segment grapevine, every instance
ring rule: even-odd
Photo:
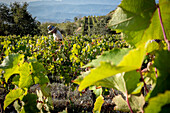
[[[83,67],[89,67],[90,69],[86,75],[82,75],[83,80],[82,78],[79,82],[79,91],[82,91],[83,89],[93,85],[116,89],[122,92],[125,97],[125,99],[120,96],[114,97],[112,101],[116,104],[115,110],[117,110],[134,113],[135,112],[158,112],[166,110],[170,111],[162,106],[169,105],[168,96],[169,90],[168,83],[167,83],[169,79],[168,75],[170,74],[168,70],[170,68],[168,65],[170,62],[168,61],[169,53],[169,36],[168,29],[170,26],[167,20],[169,19],[169,15],[167,15],[169,10],[170,1],[160,0],[157,6],[154,0],[147,1],[147,0],[132,1],[134,0],[123,0],[117,9],[115,10],[109,23],[109,27],[118,32],[122,32],[123,35],[126,41],[131,44],[131,50],[123,50],[128,52],[124,53],[122,49],[118,50],[114,48],[114,49],[97,58]],[[159,108],[157,110],[157,106],[161,95],[166,95],[166,98],[163,98],[164,104],[159,105]],[[144,67],[144,59],[149,56],[151,62],[147,61],[148,67]],[[145,102],[150,103],[145,109],[144,106]],[[144,74],[143,67],[147,69]],[[149,83],[152,88],[148,88]],[[144,91],[142,91],[142,87],[144,87]],[[143,99],[146,95],[147,99]],[[163,82],[164,78],[167,80]],[[78,77],[75,81],[79,80]],[[166,44],[163,44],[165,40]],[[156,103],[157,105],[151,105]],[[97,110],[100,111],[100,109]]]
[[[17,36],[13,35],[7,36],[0,36],[0,83],[6,91],[3,105],[0,104],[0,109],[6,109],[10,106],[13,105],[17,112],[40,112],[53,110],[53,103],[52,99],[56,99],[56,95],[50,93],[50,86],[55,89],[54,82],[61,83],[69,87],[68,102],[73,108],[73,96],[69,96],[71,88],[76,90],[78,84],[78,90],[82,95],[86,93],[92,95],[92,99],[93,112],[101,112],[104,104],[106,100],[104,95],[107,90],[111,91],[115,95],[109,100],[115,105],[113,110],[133,113],[136,112],[143,112],[148,113],[152,112],[156,113],[161,112],[169,112],[170,96],[170,89],[169,84],[170,76],[170,62],[169,58],[170,56],[169,29],[170,25],[169,21],[170,17],[169,12],[170,0],[160,0],[157,5],[154,0],[122,0],[120,4],[113,13],[108,25],[107,26],[121,34],[115,35],[92,35],[90,30],[94,27],[94,24],[103,24],[101,18],[89,16],[82,19],[82,35],[66,36],[62,42],[54,42],[53,37],[43,36]],[[29,92],[34,85],[40,88],[33,93]],[[92,23],[93,27],[90,27]],[[87,32],[90,34],[87,36]]]

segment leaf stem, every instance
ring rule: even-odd
[[[0,113],[4,112],[2,110],[1,102],[0,104]]]
[[[147,93],[150,91],[148,90],[145,82],[142,74],[142,70],[140,69],[139,69],[142,81],[143,81],[146,92]]]
[[[127,96],[126,99],[127,103],[131,113],[133,113],[132,109],[129,102],[128,96],[128,92],[126,91]]]
[[[164,39],[167,44],[168,48],[168,51],[170,51],[170,44],[167,38],[163,24],[162,17],[161,18],[161,13],[159,5],[157,5],[158,10],[159,18],[161,25],[163,33]]]

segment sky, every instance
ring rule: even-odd
[[[39,1],[63,1],[61,0],[0,0],[0,2],[6,3],[9,4],[12,2],[16,2],[14,1],[19,2],[26,2]],[[156,3],[158,3],[158,0],[156,0]]]
[[[0,0],[0,2],[6,3],[9,4],[12,2],[16,2],[14,1],[19,2],[26,2],[39,1],[63,1],[61,0]]]

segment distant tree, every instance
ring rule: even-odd
[[[74,17],[74,18],[75,23],[78,19],[77,17]]]
[[[12,18],[10,14],[10,10],[6,5],[2,4],[0,4],[0,35],[6,35],[11,31],[6,30],[9,29],[9,25],[11,22]]]
[[[77,29],[77,28],[76,24],[69,22],[67,22],[65,32],[66,35],[73,35],[75,30]]]
[[[22,6],[20,3],[16,2],[12,4],[11,3],[10,7],[5,6],[7,5],[1,4],[0,7],[0,35],[10,35],[8,34],[23,35],[21,36],[29,34],[32,35],[38,35],[40,34],[40,30],[39,25],[40,27],[40,22],[39,22],[35,20],[37,18],[33,18],[31,14],[27,11],[28,4],[25,2]]]
[[[29,12],[27,10],[28,4],[26,2],[22,5],[20,5],[20,4],[16,2],[10,5],[11,9],[10,10],[13,17],[13,23],[11,27],[14,28],[12,32],[17,35],[24,35],[28,34],[32,35],[36,35],[40,34],[40,30],[39,28],[40,24],[41,23],[35,20],[37,18],[33,18],[31,14],[29,14]]]

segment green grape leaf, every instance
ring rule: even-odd
[[[148,43],[144,44],[142,44],[137,48],[130,51],[129,52],[128,54],[124,56],[122,60],[118,65],[118,67],[125,67],[125,66],[130,68],[139,69],[141,66],[143,62],[144,58],[146,55],[146,50],[148,46]]]
[[[99,86],[99,85],[103,87],[111,88],[116,89],[124,93],[125,96],[127,91],[129,95],[130,94],[132,93],[135,94],[139,93],[142,87],[143,86],[137,85],[141,82],[139,81],[140,77],[140,74],[138,72],[134,71],[129,71],[131,72],[121,73],[117,74],[111,77],[106,78],[99,81],[94,84],[98,86]]]
[[[130,105],[132,109],[132,111],[137,112],[138,111],[142,111],[143,107],[143,106],[145,103],[143,95],[138,96],[132,95],[129,96],[131,97],[128,97]],[[112,101],[117,105],[114,107],[114,110],[122,111],[126,112],[130,112],[130,110],[128,106],[127,101],[123,99],[121,95],[117,95],[119,96],[114,97]]]
[[[44,96],[48,97],[52,95],[50,93],[51,91],[51,87],[46,85],[45,83],[44,85],[40,86],[42,92]]]
[[[12,80],[12,83],[18,86],[19,86],[19,80],[20,76],[19,75],[15,75]]]
[[[144,58],[146,54],[146,53],[145,49],[146,50],[145,46],[141,46],[141,47],[134,49],[130,51],[129,52],[128,54],[124,56],[121,62],[116,66],[111,64],[112,63],[106,62],[101,62],[101,65],[98,67],[94,69],[91,69],[90,73],[84,78],[79,87],[79,91],[81,91],[85,88],[91,85],[92,85],[98,81],[106,78],[110,77],[119,73],[132,71],[140,68],[142,64]]]
[[[159,49],[159,44],[158,43],[154,41],[149,41],[151,42],[147,42],[149,43],[146,51],[148,52],[146,53],[150,53],[154,51]]]
[[[135,90],[132,90],[134,91],[130,93],[132,94],[137,94],[141,93],[141,89],[142,89],[144,85],[143,82],[141,82],[137,84],[137,86]]]
[[[24,102],[24,107],[23,105],[22,111],[25,111],[25,113],[39,113],[39,111],[37,107],[37,97],[38,99],[37,95],[29,93],[27,95],[23,97],[22,101]],[[31,98],[31,102],[30,100]]]
[[[19,87],[22,88],[28,88],[32,85],[34,84],[33,79],[33,77],[31,73],[32,73],[31,67],[31,63],[26,62],[20,66],[19,70],[20,74],[19,83]]]
[[[125,35],[125,40],[129,43],[136,46],[140,45],[142,43],[146,42],[150,39],[163,39],[163,35],[161,26],[158,13],[157,7],[155,1],[156,0],[149,0],[151,1],[145,0],[138,0],[137,2],[133,0],[123,0],[112,16],[112,18],[109,23],[109,26],[112,26],[112,30],[113,29],[123,32]],[[168,39],[170,39],[170,33],[169,35],[170,30],[169,29],[170,25],[169,21],[170,17],[170,15],[168,15],[170,9],[169,4],[170,6],[170,1],[166,0],[161,0],[159,1],[159,5],[161,12],[162,20],[164,25],[165,31],[167,34]]]
[[[160,76],[158,76],[156,85],[151,94],[151,97],[153,97],[157,95],[159,93],[163,93],[167,90],[170,90],[170,81],[169,83],[170,79],[170,67],[169,63],[170,65],[170,59],[169,61],[170,56],[170,52],[167,50],[163,50],[165,51],[158,51],[155,56],[155,60],[154,65],[157,69],[159,73],[157,74]]]
[[[128,54],[128,52],[132,49],[130,48],[126,48],[120,49],[116,48],[109,51],[106,51],[100,56],[96,59],[84,66],[83,67],[83,68],[88,67],[96,67],[100,66],[100,62],[105,62],[103,61],[110,62],[115,65],[117,65],[122,59],[124,55]]]
[[[6,95],[4,103],[4,109],[14,101],[19,98],[23,97],[23,96],[25,92],[24,90],[20,89],[16,89],[12,90]]]
[[[147,38],[152,39],[162,39],[162,40],[164,39],[162,29],[160,22],[158,11],[158,8],[157,8],[152,17],[150,26],[148,28],[145,32],[144,38],[147,39],[145,38],[149,39]],[[159,0],[159,4],[161,16],[162,20],[166,35],[169,41],[170,39],[170,33],[169,33],[170,31],[169,26],[170,28],[169,18],[170,20],[170,15],[168,14],[170,9],[169,4],[170,6],[170,1],[168,0]]]
[[[5,58],[0,66],[0,68],[1,68],[5,71],[4,76],[6,83],[10,77],[14,74],[19,74],[18,67],[19,69],[20,63],[21,65],[24,61],[24,55],[16,54],[12,54],[10,55]]]
[[[116,89],[122,92],[126,92],[126,88],[124,78],[123,78],[125,73],[120,73],[118,74],[117,74],[113,76],[106,78],[96,82],[94,85],[105,87],[110,88]]]
[[[165,93],[160,93],[156,96],[152,98],[149,99],[149,103],[145,110],[145,113],[152,113],[150,112],[155,113],[157,113],[162,112],[163,113],[162,111],[165,110],[163,111],[167,111],[165,112],[164,113],[168,113],[170,110],[170,108],[168,107],[170,104],[170,91],[166,91]],[[166,105],[168,105],[167,108],[168,109],[164,109]]]
[[[162,19],[164,28],[166,33],[166,35],[169,41],[170,39],[170,28],[169,30],[170,26],[170,22],[169,24],[170,17],[169,13],[170,9],[169,5],[170,7],[170,1],[168,0],[159,0],[159,5]],[[160,26],[159,29],[161,29],[162,30]]]
[[[42,64],[37,62],[33,63],[32,62],[32,66],[33,74],[35,76],[33,76],[35,84],[39,84],[42,85],[49,82],[49,80],[47,76],[44,74],[46,74],[46,70]]]
[[[126,85],[126,87],[128,94],[132,94],[131,93],[135,94],[135,92],[138,93],[139,93],[140,90],[141,92],[142,87],[137,85],[140,83],[140,79],[141,77],[139,72],[133,71],[129,71],[131,72],[126,72],[124,76],[124,80]],[[137,91],[136,89],[138,89],[138,92]]]
[[[110,63],[101,63],[101,66],[97,67],[96,69],[92,69],[90,73],[88,73],[90,74],[86,76],[80,84],[79,89],[79,91],[81,91],[87,87],[91,85],[92,85],[98,81],[103,79],[117,74],[117,73],[121,73],[125,71],[125,70],[129,70],[133,68],[121,67],[112,66]],[[103,71],[104,70],[106,71]]]
[[[83,80],[85,76],[87,76],[90,72],[91,71],[87,71],[85,72],[84,72],[73,81],[73,83],[78,84],[79,85]]]
[[[41,87],[41,90],[44,96],[47,97],[48,97],[48,105],[52,108],[50,109],[54,109],[53,106],[53,102],[51,94],[51,87],[49,85],[45,84],[39,87]]]
[[[94,105],[93,112],[96,113],[100,113],[103,102],[104,104],[104,99],[102,95],[98,96]]]
[[[89,86],[89,90],[93,90],[93,92],[96,96],[97,97],[101,95],[102,95],[102,87],[91,86],[90,88]]]
[[[38,62],[36,61],[38,60],[33,57],[29,57],[28,62]]]
[[[32,85],[34,84],[38,84],[42,85],[49,82],[49,80],[47,76],[45,75],[46,73],[46,71],[43,65],[37,62],[33,62],[35,61],[28,63],[29,62],[24,62],[24,64],[20,65],[19,72],[20,72],[19,85],[20,88],[28,88]]]

